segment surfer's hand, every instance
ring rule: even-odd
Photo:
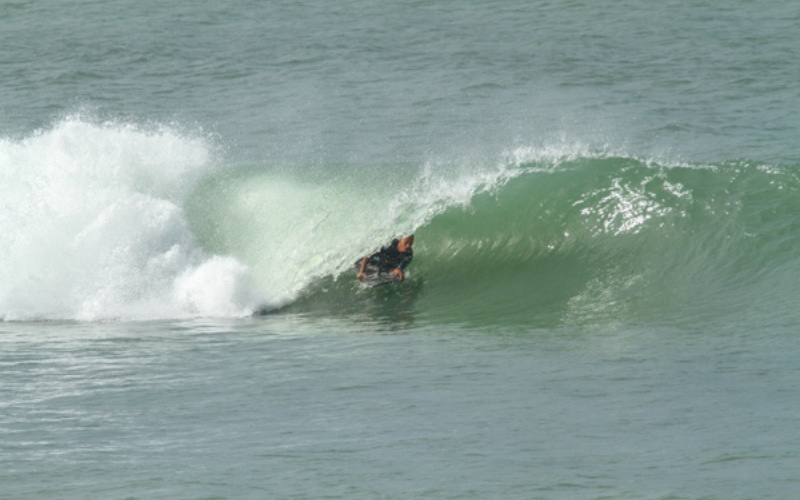
[[[402,270],[400,269],[394,269],[393,272],[394,275],[397,276],[399,281],[403,281],[404,279],[404,274]]]
[[[365,273],[361,272],[359,272],[357,276],[357,278],[359,281],[364,280],[362,279],[366,277]]]

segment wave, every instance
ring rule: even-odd
[[[259,312],[398,319],[418,321],[551,326],[663,321],[668,324],[747,319],[769,324],[794,322],[798,262],[797,255],[798,165],[768,165],[754,160],[701,164],[660,161],[569,145],[547,148],[519,148],[493,162],[442,161],[419,165],[228,165],[203,131],[186,132],[175,126],[145,126],[72,117],[23,139],[0,139],[0,224],[0,318],[7,320],[71,319],[80,320],[177,318],[197,316],[244,316]],[[353,261],[395,236],[416,232],[415,259],[405,284],[366,291],[354,280]]]

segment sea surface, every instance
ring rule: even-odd
[[[0,15],[0,499],[790,499],[800,497],[800,6],[794,0],[614,1],[305,1],[2,0]],[[415,233],[415,257],[404,283],[371,289],[357,282],[352,263],[394,238]]]

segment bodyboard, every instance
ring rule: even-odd
[[[360,281],[364,286],[373,287],[386,285],[400,281],[398,277],[394,275],[392,271],[383,271],[369,263],[365,269],[365,277]],[[355,266],[357,273],[360,268],[360,261],[358,261]]]
[[[366,276],[360,282],[366,286],[371,287],[386,285],[400,281],[398,277],[393,274],[394,273],[388,272],[390,273],[366,273]]]

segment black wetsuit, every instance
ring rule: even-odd
[[[399,240],[395,239],[389,245],[381,248],[380,251],[368,257],[367,271],[371,269],[375,272],[382,273],[392,272],[395,269],[404,270],[412,260],[413,256],[413,250],[409,248],[407,252],[400,252],[397,247]],[[356,261],[356,268],[359,269],[363,260]]]

